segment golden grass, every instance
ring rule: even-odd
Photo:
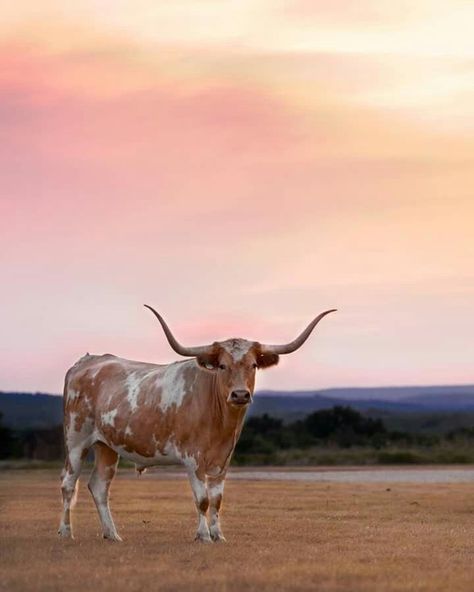
[[[343,484],[227,481],[223,526],[228,544],[203,545],[193,542],[196,521],[189,486],[182,480],[138,479],[127,473],[115,482],[112,491],[112,508],[123,543],[111,543],[100,539],[96,510],[83,480],[73,518],[76,540],[63,542],[56,535],[60,506],[57,474],[49,471],[2,472],[0,485],[0,589],[7,591],[77,591],[206,590],[229,591],[253,590],[390,591],[474,591],[474,484],[427,485],[423,484]]]

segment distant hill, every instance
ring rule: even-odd
[[[62,423],[63,405],[63,400],[62,396],[39,393],[24,393],[0,392],[0,412],[3,413],[3,423],[8,426],[16,429],[31,428],[45,428],[54,426]]]
[[[328,397],[319,395],[307,396],[301,396],[288,393],[286,395],[274,395],[267,393],[257,393],[249,412],[253,416],[261,415],[265,413],[278,417],[293,419],[297,416],[306,415],[320,409],[327,409],[339,405],[345,406],[349,405],[354,408],[360,411],[367,412],[371,410],[378,410],[407,413],[420,411],[424,409],[421,405],[394,401],[354,399],[344,399]],[[474,411],[474,396],[473,394],[472,405]]]
[[[333,407],[335,405],[348,405],[362,412],[384,418],[424,414],[457,413],[474,413],[474,385],[452,386],[357,388],[338,388],[310,391],[261,391],[255,394],[254,404],[250,408],[249,415],[254,416],[265,413],[291,421],[317,410]],[[4,415],[3,422],[7,425],[16,429],[49,427],[62,423],[62,396],[39,393],[12,393],[0,392],[0,412]]]
[[[474,385],[450,386],[355,388],[336,388],[313,391],[261,391],[257,393],[250,411],[251,415],[260,415],[266,413],[281,417],[307,414],[319,409],[329,408],[335,405],[347,405],[364,412],[379,411],[397,413],[436,412],[447,411],[455,412],[466,411],[474,411]]]
[[[400,401],[408,399],[428,398],[438,396],[451,400],[456,396],[474,396],[474,385],[438,385],[436,386],[408,386],[386,387],[360,387],[332,388],[316,390],[278,391],[267,390],[258,392],[259,394],[275,396],[283,396],[312,397],[319,395],[335,399],[350,400],[367,400]]]

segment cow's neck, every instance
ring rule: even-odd
[[[202,424],[206,432],[211,425],[212,431],[210,445],[220,447],[233,449],[240,434],[245,416],[246,410],[232,407],[227,403],[223,394],[219,393],[217,377],[215,373],[203,371],[200,393],[200,401],[199,405]]]
[[[233,436],[236,431],[239,435],[245,417],[246,409],[241,409],[230,406],[226,401],[224,396],[219,391],[217,378],[216,374],[210,374],[211,382],[210,388],[207,391],[209,399],[208,403],[215,425],[220,427],[221,434],[226,435]]]
[[[235,408],[228,405],[222,393],[219,394],[217,380],[215,374],[209,374],[209,379],[208,388],[205,389],[206,397],[205,405],[208,411],[206,421],[210,423],[213,427],[213,431],[209,443],[209,448],[206,455],[206,464],[211,470],[219,469],[221,474],[227,470],[233,452],[241,432],[246,412],[245,408],[241,409]]]

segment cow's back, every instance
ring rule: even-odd
[[[133,392],[133,386],[130,382],[138,381],[149,373],[158,373],[161,367],[156,365],[130,361],[108,354],[98,356],[86,354],[68,370],[65,380],[64,393],[64,421],[66,440],[77,433],[93,431],[99,440],[107,439],[106,434],[110,427],[114,426],[116,434],[115,441],[124,435],[120,433],[118,424],[121,420],[126,420],[134,409]]]
[[[78,438],[88,437],[91,442],[102,441],[123,456],[138,463],[167,456],[172,435],[177,436],[183,429],[188,432],[184,418],[189,419],[189,404],[185,404],[186,410],[180,406],[193,392],[196,363],[190,360],[167,365],[158,365],[127,360],[108,354],[99,356],[85,355],[67,372],[64,393],[65,431],[67,444]]]

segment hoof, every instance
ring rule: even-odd
[[[220,533],[211,534],[211,538],[213,542],[218,543],[224,543],[226,542],[226,538]]]
[[[70,526],[62,525],[61,525],[58,530],[58,534],[60,538],[67,539],[73,539],[72,531]]]
[[[212,540],[210,536],[208,534],[207,536],[199,534],[196,534],[194,541],[200,543],[209,544],[207,543],[212,543]]]
[[[112,542],[123,542],[123,539],[117,534],[103,534],[103,539]]]

